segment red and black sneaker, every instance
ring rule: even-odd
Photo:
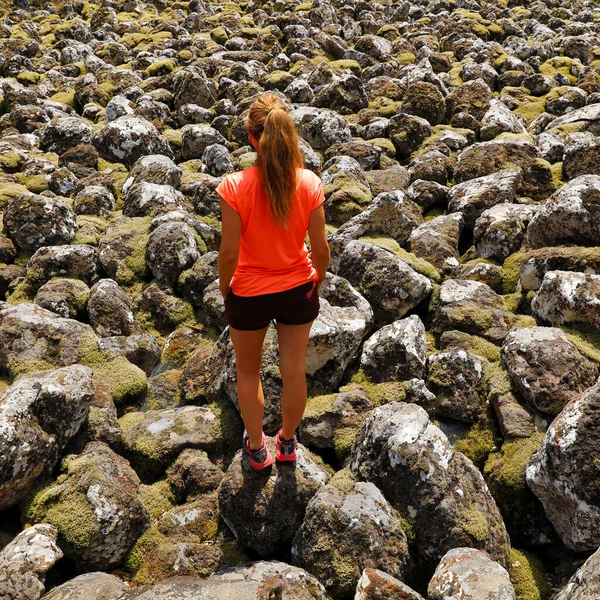
[[[286,439],[281,436],[281,430],[279,430],[275,436],[276,454],[276,460],[280,462],[291,462],[296,461],[297,457],[296,448],[297,450],[297,439],[295,433],[293,438],[289,440]]]
[[[249,457],[253,468],[259,471],[269,467],[273,462],[273,457],[266,443],[266,437],[263,431],[262,438],[262,444],[261,448],[255,451],[251,451],[249,439],[248,437],[244,437],[243,445],[244,449]]]

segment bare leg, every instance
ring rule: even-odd
[[[286,439],[292,438],[303,417],[307,398],[307,390],[305,369],[307,344],[312,323],[301,325],[287,325],[278,323],[279,359],[280,371],[283,384],[283,388],[281,401],[282,419],[283,424],[281,434]]]
[[[259,450],[262,444],[262,426],[264,411],[264,397],[260,377],[260,370],[262,359],[262,348],[267,328],[255,331],[247,331],[239,330],[229,327],[230,335],[235,350],[236,360],[238,402],[250,444],[251,450]]]

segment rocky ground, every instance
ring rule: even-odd
[[[229,599],[360,600],[594,600],[600,597],[600,130],[600,7],[590,2],[547,0],[284,1],[186,2],[20,0],[0,4],[0,491],[0,600],[225,600]],[[240,451],[243,427],[237,407],[234,359],[216,279],[220,228],[216,186],[224,174],[254,164],[244,125],[248,106],[265,89],[286,101],[301,136],[306,165],[323,179],[332,261],[309,346],[307,374],[310,392],[297,463],[255,474]],[[280,425],[277,337],[274,327],[267,334],[263,371],[268,435]]]

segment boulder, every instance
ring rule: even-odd
[[[503,203],[494,206],[484,211],[475,221],[473,233],[473,241],[477,255],[482,258],[492,260],[503,261],[521,248],[525,239],[525,235],[528,224],[538,211],[538,207],[534,205],[524,205]]]
[[[354,600],[376,600],[388,598],[398,600],[424,600],[422,596],[397,579],[386,573],[377,569],[371,567],[364,569],[357,585]]]
[[[77,228],[74,210],[64,201],[36,194],[24,193],[14,197],[9,201],[3,214],[3,222],[4,232],[20,250],[32,253],[43,246],[69,244],[75,235]]]
[[[600,175],[600,168],[597,166],[600,161],[600,145],[598,142],[597,136],[589,132],[572,133],[567,139],[564,151],[563,162],[563,169],[564,175],[567,180],[571,180],[584,175]]]
[[[114,575],[98,571],[76,576],[65,583],[54,588],[42,597],[42,600],[121,600],[123,596],[129,589],[126,583]]]
[[[430,263],[441,273],[450,274],[459,263],[459,240],[464,224],[463,214],[459,212],[436,217],[413,229],[408,240],[408,247],[413,254]]]
[[[337,274],[345,278],[366,298],[373,308],[376,324],[386,324],[403,317],[406,313],[428,297],[432,290],[432,284],[428,278],[413,270],[407,263],[392,253],[366,242],[354,240],[347,244],[340,258]]]
[[[306,571],[279,561],[272,560],[255,562],[218,572],[205,579],[187,576],[179,576],[173,577],[153,586],[143,586],[130,591],[125,600],[225,600],[228,598],[253,598],[261,595],[279,597],[283,600],[326,600],[325,590],[320,582]]]
[[[149,120],[132,115],[124,115],[108,123],[91,136],[91,142],[98,151],[101,157],[110,162],[121,163],[129,167],[133,166],[140,156],[161,154],[173,159],[172,151],[167,140]]]
[[[275,465],[260,472],[254,470],[246,453],[239,450],[218,487],[219,509],[223,519],[240,543],[262,556],[267,556],[288,547],[303,521],[308,503],[318,490],[327,482],[328,474],[322,467],[311,458],[307,450],[299,443],[296,463]],[[272,453],[275,454],[274,442],[269,437],[267,442]]]
[[[536,291],[540,288],[545,275],[548,271],[577,271],[596,275],[600,274],[600,251],[596,248],[580,247],[574,246],[572,247],[546,247],[528,252],[521,261],[520,272],[520,281],[522,289],[526,291],[532,290]]]
[[[509,374],[515,390],[518,395],[542,412],[557,415],[569,401],[578,398],[580,394],[592,386],[598,375],[598,370],[595,364],[582,355],[573,343],[567,339],[560,329],[552,327],[531,327],[527,328],[514,328],[505,339],[502,348],[502,360]]]
[[[566,245],[595,246],[600,245],[600,210],[598,206],[598,199],[600,195],[600,175],[582,175],[567,182],[546,201],[529,223],[527,230],[527,237],[528,245],[532,248],[539,248],[547,246]]]
[[[194,497],[217,489],[224,475],[220,467],[211,461],[203,450],[193,448],[189,448],[182,451],[167,471],[167,477],[170,488],[175,496],[180,501]]]
[[[517,115],[513,114],[510,109],[505,103],[498,99],[492,97],[487,111],[481,119],[480,132],[480,140],[485,141],[492,140],[502,133],[526,134],[526,130],[522,122]]]
[[[449,551],[442,559],[428,586],[428,600],[456,600],[464,598],[471,600],[516,600],[515,591],[509,575],[506,569],[496,562],[490,559],[486,553],[472,548],[456,548]]]
[[[64,459],[61,465],[63,476],[40,490],[24,509],[24,521],[34,523],[47,522],[55,525],[59,531],[65,552],[82,570],[107,570],[113,568],[121,562],[131,546],[149,524],[150,517],[141,500],[138,477],[125,459],[118,455],[102,442],[90,442],[81,455],[70,455]]]
[[[161,154],[142,156],[136,161],[122,187],[122,194],[126,195],[131,187],[138,183],[142,182],[167,185],[177,189],[181,182],[182,170],[168,157]]]
[[[115,336],[126,336],[143,333],[135,318],[128,295],[114,280],[106,278],[100,280],[93,285],[87,307],[90,323],[98,335],[102,337]]]
[[[509,540],[502,518],[480,472],[462,453],[455,451],[442,431],[433,425],[424,409],[413,404],[392,402],[373,410],[360,429],[353,446],[350,467],[361,479],[373,482],[380,488],[389,502],[404,514],[409,515],[413,524],[415,558],[424,575],[431,573],[447,551],[453,548],[469,546],[483,550],[502,564],[508,564]],[[439,531],[445,531],[445,536],[440,538]]]
[[[200,159],[208,147],[215,144],[223,145],[227,144],[227,140],[215,129],[207,125],[187,125],[182,128],[181,133],[182,146],[181,147],[181,155],[183,160]]]
[[[3,458],[2,469],[0,473],[0,510],[16,505],[33,488],[40,477],[48,476],[56,465],[66,445],[77,432],[87,417],[94,395],[94,387],[91,368],[76,364],[48,372],[22,376],[0,394],[0,431],[4,432],[0,440],[0,447]]]
[[[506,309],[503,299],[484,283],[478,281],[468,280],[449,279],[441,285],[437,304],[434,308],[432,327],[433,332],[439,334],[448,329],[457,329],[466,333],[483,337],[495,343],[501,342],[506,336],[515,322],[515,316]]]
[[[189,211],[191,208],[190,204],[182,193],[171,186],[166,184],[141,181],[138,183],[134,183],[128,190],[124,197],[123,204],[123,215],[130,217],[136,217],[153,216],[170,211],[177,210]]]
[[[507,139],[482,142],[471,145],[459,153],[455,176],[457,183],[461,183],[476,178],[492,175],[506,168],[507,164],[511,164],[511,169],[521,168],[521,177],[517,185],[517,191],[536,200],[546,199],[556,190],[549,163],[541,158],[538,148],[530,142],[517,139]]]
[[[517,168],[499,170],[491,174],[464,181],[453,186],[449,192],[448,212],[462,212],[467,224],[472,226],[485,210],[502,203],[511,203],[515,202],[517,190],[521,181],[522,171]]]
[[[566,271],[549,271],[545,274],[541,286],[531,301],[531,309],[533,313],[540,321],[555,326],[566,324],[577,325],[594,329],[600,325],[600,312],[598,302],[598,298],[600,294],[600,275]]]
[[[122,439],[123,453],[129,460],[143,480],[149,480],[163,472],[182,450],[189,448],[201,449],[213,455],[223,448],[224,440],[219,437],[221,433],[217,417],[211,408],[204,406],[183,406],[171,409],[151,410],[143,412],[134,411],[126,413],[119,421],[122,431]]]
[[[468,422],[476,422],[486,413],[488,388],[484,371],[485,362],[475,354],[471,354],[460,348],[451,348],[431,355],[427,359],[427,373],[425,379],[427,389],[431,391],[434,396],[425,405],[426,410],[433,415]]]
[[[294,563],[319,577],[333,598],[346,598],[354,591],[363,569],[367,567],[381,569],[398,578],[403,578],[408,570],[409,557],[407,539],[400,519],[375,485],[371,483],[358,482],[345,492],[330,484],[323,487],[314,495],[308,504],[304,521],[294,537],[291,553]]]
[[[63,557],[63,552],[56,542],[58,533],[57,529],[52,525],[44,523],[27,528],[22,531],[0,551],[0,581],[2,581],[2,597],[7,600],[39,600],[43,595],[45,589],[44,585],[46,574],[59,559]]]
[[[599,546],[600,502],[598,465],[596,460],[595,441],[598,437],[598,423],[595,417],[600,401],[600,387],[596,385],[571,401],[552,422],[545,435],[540,449],[532,455],[526,470],[527,485],[540,500],[549,519],[563,543],[569,548],[578,552],[594,551]]]
[[[379,382],[397,379],[403,380],[415,378],[423,379],[425,370],[427,344],[425,327],[418,316],[413,316],[397,321],[383,327],[365,341],[360,359],[360,366],[371,381]]]
[[[39,132],[40,142],[40,148],[46,152],[54,152],[58,154],[62,154],[68,150],[82,144],[86,144],[90,141],[93,131],[91,125],[81,117],[77,116],[62,116],[60,117],[55,117],[49,122],[42,126]]]
[[[149,234],[146,248],[145,259],[152,273],[158,281],[172,285],[178,280],[180,274],[194,264],[199,255],[199,251],[194,232],[186,223],[175,221],[161,224]]]
[[[576,572],[565,586],[560,591],[555,597],[555,600],[595,600],[600,593],[600,550],[596,550]]]
[[[90,290],[86,284],[81,281],[73,279],[66,279],[56,278],[40,287],[35,295],[34,302],[39,305],[63,317],[82,319],[85,315],[85,310],[90,294]]]
[[[115,196],[104,185],[88,185],[79,191],[75,197],[73,204],[74,212],[79,215],[83,214],[90,215],[96,215],[106,219],[110,218],[110,213],[115,210]]]
[[[98,278],[97,249],[90,245],[82,244],[61,245],[44,246],[37,249],[27,263],[27,278],[35,284],[39,286],[55,277],[66,276],[79,279],[89,285],[93,285]]]

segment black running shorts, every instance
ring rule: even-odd
[[[240,330],[259,330],[268,326],[273,319],[282,324],[293,325],[307,324],[316,319],[320,306],[318,293],[314,290],[310,298],[308,296],[316,283],[311,281],[285,291],[254,296],[236,296],[231,288],[225,300],[225,308],[227,320],[230,327]]]

